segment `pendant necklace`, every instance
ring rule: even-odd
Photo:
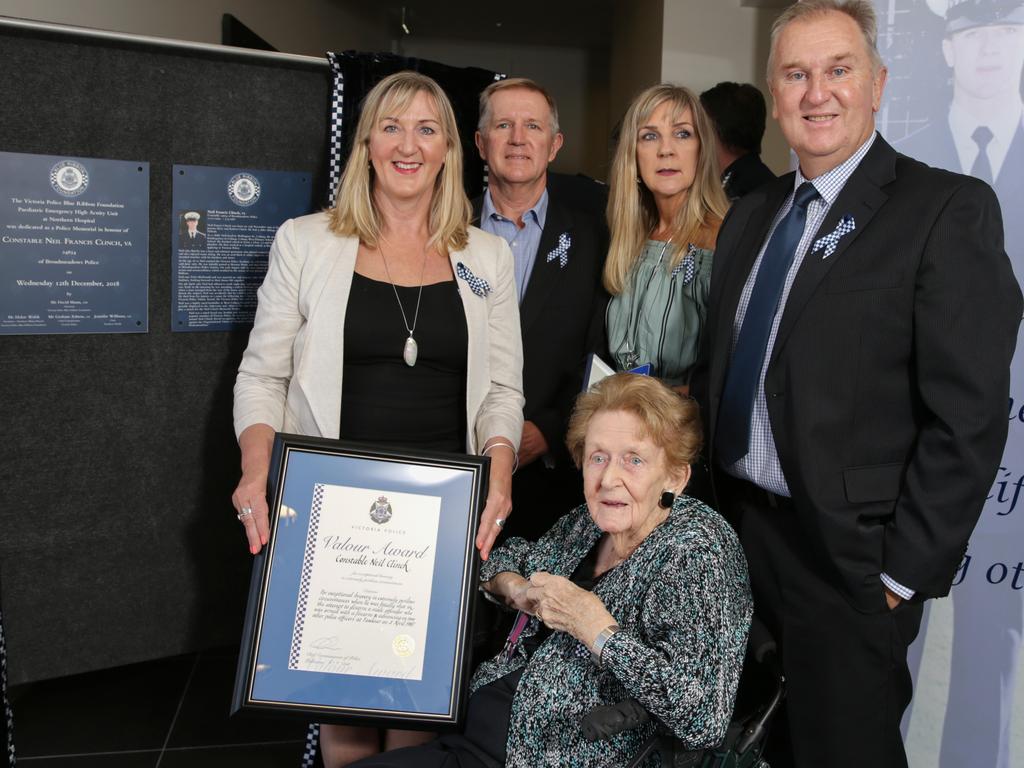
[[[401,312],[403,323],[409,335],[404,344],[402,357],[407,366],[412,367],[416,365],[418,354],[418,345],[414,337],[414,332],[417,324],[423,288],[423,281],[428,250],[425,246],[418,294],[412,327],[409,325],[403,305],[395,284],[391,277],[384,251],[382,247],[383,236],[377,246],[380,252],[388,279],[391,284]]]

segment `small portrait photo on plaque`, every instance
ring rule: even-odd
[[[179,230],[178,234],[179,248],[185,250],[205,250],[207,246],[206,221],[206,210],[188,210],[179,212]]]

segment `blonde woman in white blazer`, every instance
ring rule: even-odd
[[[265,492],[274,432],[281,431],[333,438],[403,441],[418,445],[417,424],[463,450],[491,456],[488,497],[475,544],[485,560],[511,508],[511,482],[522,426],[522,348],[511,252],[505,241],[469,226],[470,206],[462,187],[462,158],[454,115],[446,96],[433,80],[413,72],[400,72],[379,82],[365,100],[335,206],[329,211],[284,222],[275,238],[252,332],[235,381],[234,422],[242,457],[242,477],[232,499],[254,555],[267,543],[269,528]],[[335,768],[379,751],[421,742],[430,734],[388,730],[382,742],[376,729],[327,726],[321,728],[321,746],[326,767]],[[436,409],[427,386],[442,389],[444,407]],[[346,404],[356,380],[360,382],[358,409]]]

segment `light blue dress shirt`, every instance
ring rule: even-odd
[[[534,266],[546,217],[549,197],[546,188],[536,204],[525,212],[522,217],[524,226],[520,228],[515,222],[501,215],[495,210],[489,188],[485,193],[481,209],[480,228],[485,231],[501,237],[507,241],[514,257],[514,272],[519,302],[521,303]]]

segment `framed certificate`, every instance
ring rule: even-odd
[[[478,565],[474,542],[480,513],[486,498],[488,458],[420,451],[396,451],[280,433],[274,443],[268,492],[271,531],[268,544],[255,559],[234,693],[233,711],[288,713],[318,721],[406,728],[439,729],[458,725],[465,709],[472,620]]]

